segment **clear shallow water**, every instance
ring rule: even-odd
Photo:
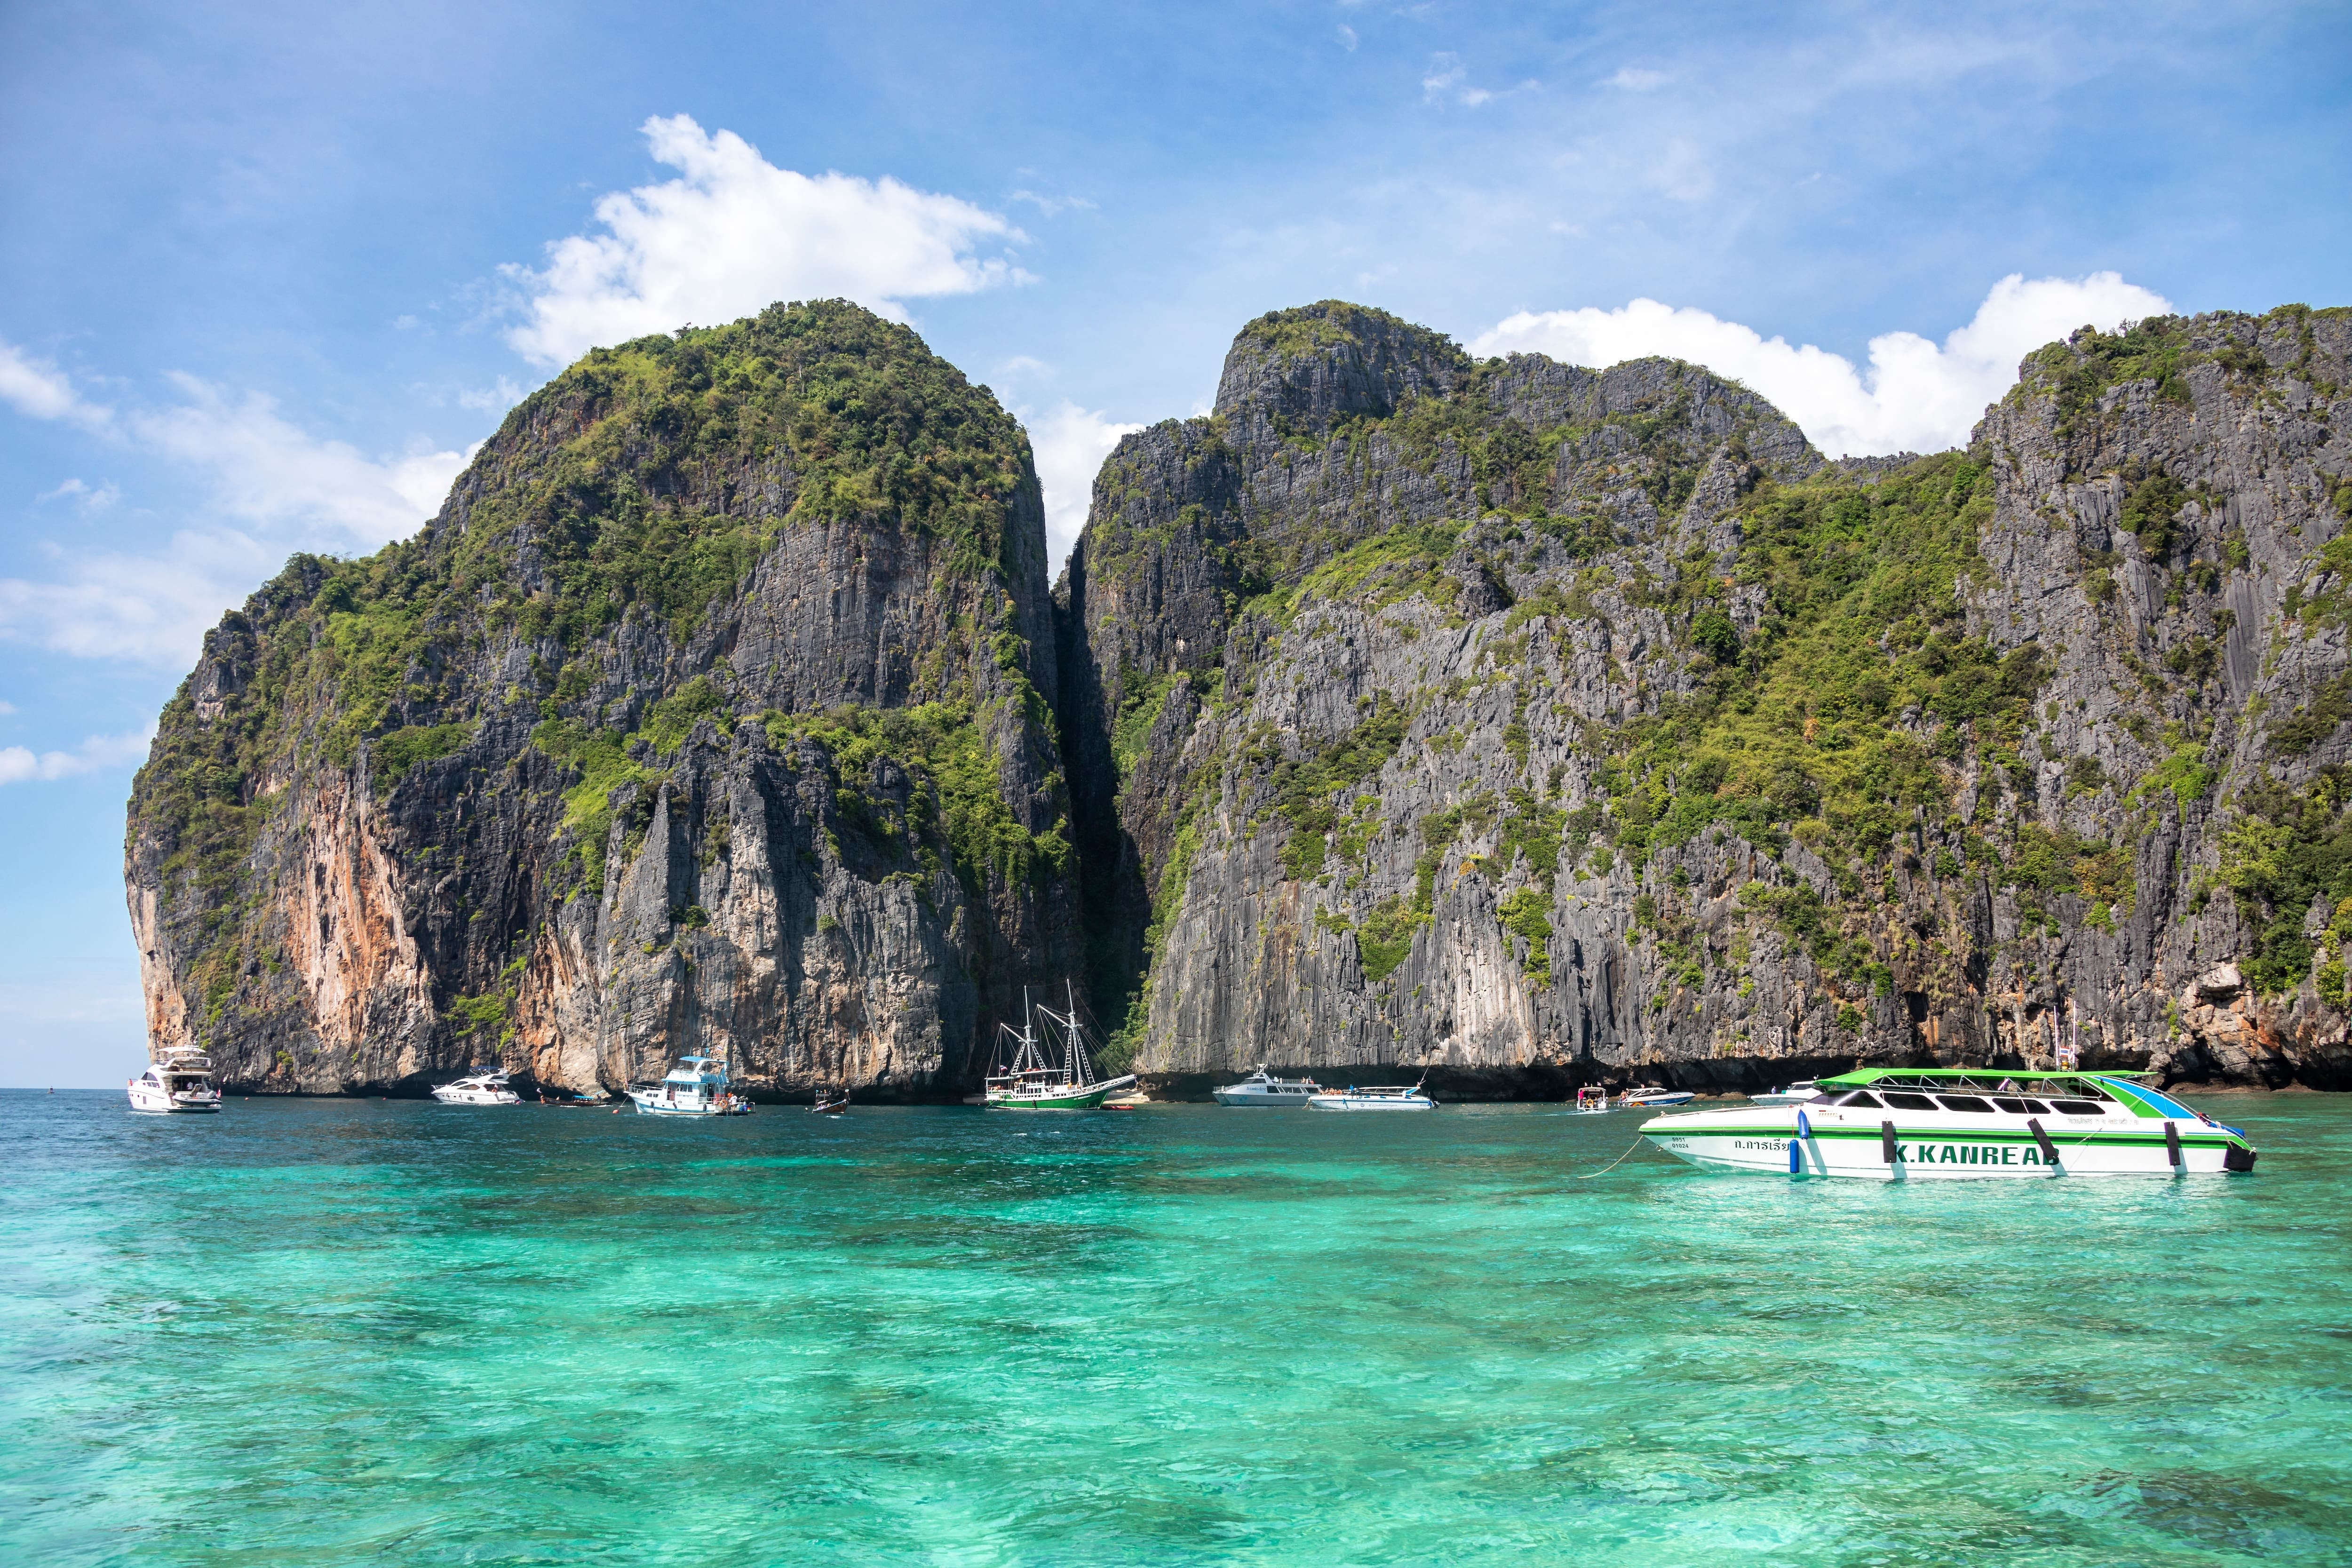
[[[1706,1175],[1644,1152],[1586,1182],[1632,1142],[1640,1113],[1579,1118],[1553,1107],[1459,1107],[1400,1118],[1182,1107],[1061,1116],[861,1107],[838,1122],[786,1108],[722,1123],[373,1101],[233,1101],[219,1118],[132,1118],[113,1094],[0,1093],[0,1561],[47,1563],[2352,1563],[2352,1248],[2345,1199],[2352,1100],[2304,1095],[2199,1098],[2263,1147],[2252,1178],[1887,1186]]]

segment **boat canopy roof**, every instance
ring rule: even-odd
[[[2160,1090],[2131,1080],[2154,1076],[2146,1071],[2086,1071],[2072,1069],[1926,1068],[1864,1068],[1818,1080],[1818,1089],[1831,1091],[1865,1088],[1953,1090],[1994,1094],[2027,1092],[2053,1097],[2093,1097],[2116,1100],[2142,1119],[2200,1120],[2199,1113]]]

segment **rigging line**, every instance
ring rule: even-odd
[[[1599,1171],[1578,1176],[1578,1180],[1592,1179],[1613,1169],[1643,1144],[1643,1140],[1638,1133],[1633,1144],[1607,1166]]]

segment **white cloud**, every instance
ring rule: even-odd
[[[1702,201],[1713,193],[1715,185],[1714,174],[1700,148],[1686,139],[1674,138],[1667,142],[1665,149],[1650,172],[1651,183],[1670,198],[1686,203]]]
[[[1466,79],[1466,70],[1460,63],[1457,56],[1448,52],[1442,52],[1433,56],[1429,72],[1421,79],[1425,101],[1433,101]]]
[[[0,785],[30,781],[52,781],[95,771],[116,768],[145,759],[152,735],[152,727],[143,731],[113,736],[90,736],[72,752],[53,751],[38,753],[21,746],[0,748]]]
[[[1066,556],[1085,523],[1094,481],[1103,461],[1122,437],[1143,428],[1139,424],[1120,424],[1066,400],[1041,418],[1022,415],[1029,433],[1045,500],[1050,560],[1057,566]]]
[[[1354,52],[1359,47],[1358,36],[1352,28],[1345,25],[1339,25],[1337,28],[1337,36],[1341,46],[1349,52]]]
[[[0,716],[6,716],[15,714],[17,710],[13,703],[4,700],[0,700]]]
[[[454,398],[459,407],[470,410],[502,415],[520,401],[526,390],[507,376],[498,376],[493,387],[476,389],[460,389]]]
[[[36,505],[63,499],[73,499],[80,510],[89,513],[105,510],[121,500],[120,488],[110,480],[93,488],[79,477],[69,478],[55,488],[35,497]]]
[[[67,376],[51,362],[31,358],[13,345],[0,340],[0,399],[26,416],[43,420],[67,420],[96,430],[106,427],[113,417],[111,409],[85,401],[75,391]]]
[[[278,416],[273,398],[256,393],[234,400],[221,389],[185,374],[171,376],[187,400],[176,408],[132,414],[128,422],[141,443],[166,457],[209,473],[215,508],[232,517],[269,529],[325,540],[325,548],[374,547],[414,531],[436,510],[469,455],[446,449],[371,459],[345,443],[311,437]]]
[[[509,343],[536,363],[564,364],[589,348],[697,322],[722,321],[750,314],[779,300],[846,297],[898,320],[907,298],[966,293],[1027,278],[1008,258],[975,257],[977,244],[1023,237],[1003,217],[952,196],[920,192],[888,177],[874,182],[833,173],[813,177],[774,166],[731,131],[709,134],[684,114],[648,120],[642,128],[656,161],[681,171],[679,178],[601,197],[593,211],[604,232],[552,241],[543,271],[510,266],[504,271],[527,290],[529,321],[507,333]]]
[[[1703,311],[1639,298],[1615,311],[1591,308],[1513,315],[1471,342],[1480,355],[1534,351],[1568,363],[1598,367],[1654,354],[1684,359],[1740,381],[1780,407],[1824,453],[1846,456],[1935,449],[1964,444],[1985,407],[2013,384],[2019,361],[2028,353],[2086,323],[2110,330],[2122,321],[2171,311],[2166,299],[2105,270],[2079,279],[2005,278],[1994,285],[1970,321],[1937,344],[1910,331],[1892,331],[1871,340],[1866,374],[1843,357],[1808,344],[1797,347]]]
[[[26,642],[71,656],[183,667],[192,661],[205,631],[297,549],[341,553],[368,550],[415,531],[436,512],[470,454],[428,447],[372,458],[344,443],[315,437],[280,417],[272,400],[257,393],[236,397],[193,377],[173,375],[184,401],[175,406],[126,411],[113,425],[115,437],[200,473],[209,491],[206,507],[223,524],[183,529],[160,551],[48,548],[56,572],[46,579],[0,578],[0,639]],[[49,494],[77,499],[86,510],[111,500],[115,491],[74,479]]]
[[[1629,66],[1622,68],[1601,84],[1630,91],[1645,92],[1663,85],[1669,79],[1664,72]]]
[[[1097,210],[1097,204],[1085,198],[1071,196],[1053,197],[1027,189],[1016,189],[1010,194],[1007,200],[1036,206],[1044,216],[1053,217],[1066,210],[1087,211]]]

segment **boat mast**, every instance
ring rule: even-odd
[[[1068,1079],[1073,1082],[1081,1085],[1093,1082],[1093,1072],[1084,1047],[1081,1033],[1076,1015],[1074,984],[1065,979],[1068,1010],[1064,1020],[1067,1026]]]

